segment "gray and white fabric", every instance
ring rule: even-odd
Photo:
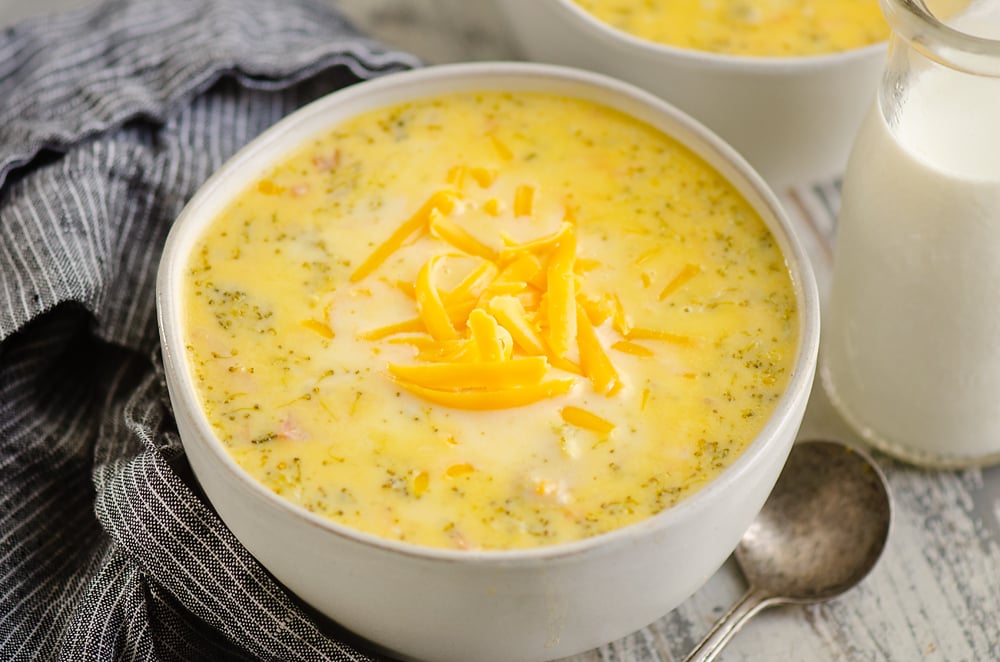
[[[317,97],[360,80],[418,65],[412,56],[388,50],[359,36],[326,2],[314,0],[116,0],[88,10],[25,21],[0,33],[0,660],[371,660],[376,655],[287,594],[239,544],[198,492],[177,437],[160,371],[154,304],[154,276],[163,241],[175,216],[201,183],[235,151],[286,114]]]

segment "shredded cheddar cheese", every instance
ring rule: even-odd
[[[495,251],[474,237],[455,223],[443,217],[439,212],[430,217],[430,230],[433,235],[443,239],[459,250],[471,255],[475,255],[491,261],[496,261],[497,257]]]
[[[496,171],[481,167],[474,167],[468,170],[470,175],[476,182],[480,188],[487,188],[492,184],[495,179],[497,174]]]
[[[494,316],[499,324],[510,333],[512,339],[523,353],[530,356],[544,356],[546,351],[539,333],[524,307],[520,299],[509,295],[502,295],[491,299],[489,303],[490,311]]]
[[[257,186],[257,190],[264,195],[280,195],[285,191],[285,187],[276,185],[272,180],[265,179],[258,182]]]
[[[534,195],[534,187],[527,185],[519,185],[515,192],[514,204],[513,204],[515,216],[519,217],[523,216],[527,216],[531,214],[533,209]]]
[[[453,478],[474,472],[475,470],[474,466],[468,463],[464,463],[460,464],[456,464],[449,467],[445,472],[447,476]]]
[[[415,283],[415,289],[417,309],[420,317],[430,334],[438,340],[448,340],[458,338],[458,333],[441,298],[441,294],[433,283],[434,268],[441,256],[432,258],[420,268]]]
[[[499,270],[492,261],[483,261],[464,278],[455,288],[444,295],[445,304],[455,304],[475,298],[487,287],[495,281]]]
[[[560,414],[563,420],[572,425],[601,434],[608,434],[615,428],[614,424],[593,413],[581,408],[573,406],[567,406],[560,410]]]
[[[412,481],[414,496],[419,497],[428,490],[430,482],[430,476],[424,470],[419,470],[414,473]]]
[[[595,329],[581,306],[576,309],[576,316],[579,333],[578,337],[581,365],[584,373],[591,381],[596,392],[606,395],[610,395],[618,391],[622,386],[618,373],[603,348]]]
[[[667,284],[660,293],[658,297],[661,301],[700,273],[701,269],[698,265],[686,264]]]
[[[453,390],[433,389],[421,386],[411,382],[399,381],[400,385],[415,395],[434,404],[456,409],[483,410],[502,408],[513,408],[525,406],[539,401],[568,393],[573,384],[571,379],[555,379],[544,382],[494,390],[480,389]]]
[[[390,365],[389,370],[395,378],[424,387],[443,390],[457,390],[468,388],[499,389],[538,384],[544,378],[548,366],[544,357],[525,357],[508,360],[497,358],[474,363],[435,363],[408,366]]]
[[[351,276],[351,281],[356,282],[361,280],[378,268],[389,256],[400,248],[414,234],[420,231],[425,231],[430,217],[433,212],[448,213],[454,208],[454,197],[450,192],[440,191],[433,194],[423,206],[407,221],[399,226],[393,234],[371,254]]]
[[[576,279],[573,268],[576,256],[576,233],[568,232],[555,247],[546,270],[547,296],[548,345],[556,357],[565,358],[576,332]]]
[[[462,338],[446,304],[463,300],[490,275],[494,279],[485,286],[490,296],[481,296],[462,324],[473,344],[462,346],[461,356],[478,360],[466,370],[448,364],[444,370],[428,370],[431,366],[404,366],[389,364],[389,371],[407,390],[434,403],[476,409],[517,407],[563,393],[562,387],[539,389],[540,375],[519,381],[497,379],[500,364],[522,360],[513,357],[515,347],[519,356],[533,356],[551,360],[553,366],[589,378],[596,392],[609,396],[618,392],[623,384],[597,334],[582,298],[578,302],[576,264],[578,247],[575,224],[564,220],[556,232],[519,243],[502,233],[497,239],[507,245],[499,253],[438,212],[444,193],[438,192],[366,259],[362,266],[381,263],[402,246],[399,239],[418,229],[417,219],[425,219],[431,235],[445,241],[453,248],[483,260],[451,292],[443,295],[434,283],[434,272],[443,255],[434,255],[419,268],[413,287],[419,320],[438,345],[424,345],[420,356],[453,359],[457,353],[445,351],[443,343]],[[377,341],[399,333],[413,332],[420,326],[414,319],[362,333],[364,339]],[[529,300],[529,309],[507,292],[525,290],[544,268],[545,277],[538,300]],[[534,187],[517,186],[517,196],[528,200],[515,204],[515,215],[530,214]],[[652,356],[652,352],[623,338],[615,346],[636,356]],[[471,169],[459,164],[448,169],[448,179],[453,183]],[[684,270],[670,282],[674,288],[698,273]],[[574,346],[581,363],[578,368],[568,357]],[[412,375],[436,375],[440,378],[432,383]],[[655,338],[679,342],[680,336],[664,334]],[[544,331],[537,323],[543,312],[547,324]],[[638,331],[630,328],[622,334],[629,339]],[[625,314],[620,301],[616,301],[622,318]],[[536,308],[543,300],[546,304],[544,312]],[[488,388],[491,399],[481,397]],[[520,374],[512,371],[503,374],[510,377]],[[651,331],[636,337],[650,337]],[[502,272],[498,264],[507,264]]]
[[[465,178],[468,172],[466,166],[460,164],[450,167],[447,173],[446,180],[449,184],[453,185],[459,190],[461,190],[464,184]]]
[[[655,353],[651,350],[639,344],[624,340],[619,340],[612,344],[612,349],[625,353],[641,357],[650,357],[655,356]]]
[[[515,157],[508,145],[495,135],[491,134],[489,138],[498,156],[504,161],[510,161]]]
[[[308,319],[301,322],[302,326],[315,332],[321,336],[328,339],[332,339],[335,335],[332,329],[324,322],[313,319]]]
[[[624,334],[628,340],[659,340],[682,345],[688,345],[694,342],[692,338],[661,330],[641,328],[629,328]]]
[[[503,208],[499,200],[495,198],[492,198],[483,203],[483,210],[489,215],[495,217],[499,216],[502,212]]]

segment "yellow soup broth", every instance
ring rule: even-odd
[[[644,39],[678,47],[725,54],[748,56],[806,56],[846,51],[887,40],[890,31],[875,0],[665,0],[655,1],[625,0],[573,0],[597,18],[619,29]]]
[[[647,518],[697,490],[733,461],[765,424],[790,376],[798,334],[796,302],[786,263],[766,225],[731,185],[693,153],[662,132],[600,104],[543,94],[485,92],[440,96],[364,113],[299,148],[239,195],[207,229],[192,252],[184,288],[188,358],[207,419],[234,460],[267,488],[311,512],[376,536],[434,547],[477,549],[526,548],[582,539]]]

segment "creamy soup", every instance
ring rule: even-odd
[[[679,47],[725,54],[756,56],[800,56],[830,53],[853,49],[888,40],[889,29],[881,13],[878,0],[667,0],[657,2],[634,0],[573,0],[581,7],[601,20],[617,28],[648,40]]]
[[[763,221],[729,183],[685,147],[661,132],[607,107],[554,95],[486,93],[434,97],[362,114],[303,145],[242,192],[208,228],[191,254],[185,289],[187,355],[207,419],[234,460],[267,488],[309,511],[376,536],[428,546],[465,549],[525,548],[581,539],[642,520],[671,506],[717,476],[762,429],[790,377],[798,333],[797,303],[784,259]]]

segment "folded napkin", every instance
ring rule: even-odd
[[[375,657],[295,600],[240,545],[200,495],[179,443],[162,379],[154,305],[154,277],[163,241],[174,218],[199,185],[235,151],[289,112],[323,94],[364,79],[418,65],[414,58],[365,40],[324,0],[116,0],[92,9],[25,21],[0,33],[0,594],[0,660],[135,660],[369,660]]]

